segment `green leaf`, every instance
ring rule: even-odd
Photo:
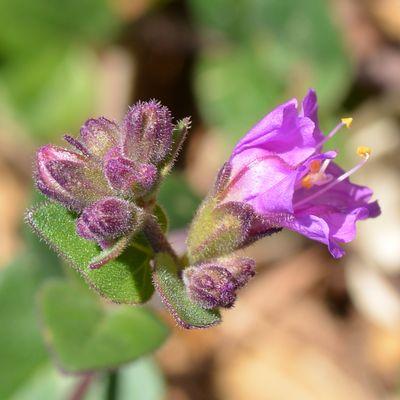
[[[57,276],[61,270],[50,265],[42,265],[38,263],[34,254],[30,253],[21,257],[13,263],[0,271],[0,399],[7,399],[27,383],[38,370],[48,363],[47,352],[43,344],[36,318],[36,313],[33,306],[36,291],[46,278]]]
[[[26,382],[21,383],[13,395],[6,400],[28,400],[37,399],[44,400],[67,399],[74,389],[79,383],[79,378],[63,374],[51,364],[49,359],[49,362],[38,368]]]
[[[177,268],[171,256],[164,253],[158,253],[155,259],[155,270],[153,273],[153,281],[165,305],[171,313],[178,324],[187,329],[200,328],[206,328],[217,324],[222,320],[218,310],[208,310],[201,307],[196,303],[190,300],[187,295],[183,282],[178,276],[177,272]]]
[[[83,277],[88,284],[101,295],[116,303],[126,303],[130,304],[143,303],[150,298],[154,290],[151,281],[151,274],[149,262],[149,253],[134,247],[128,247],[121,256],[98,269],[88,269],[89,262],[102,252],[97,245],[78,236],[75,229],[75,217],[62,206],[55,203],[43,203],[27,212],[27,219],[33,228],[56,252],[67,260]]]
[[[135,399],[142,400],[157,400],[164,399],[166,390],[165,383],[162,374],[154,360],[146,357],[147,358],[142,358],[127,366],[119,370],[118,375],[118,385],[117,390],[118,400],[131,400]]]
[[[155,315],[145,308],[123,306],[104,308],[100,302],[99,298],[84,288],[60,280],[46,283],[41,290],[39,300],[39,309],[44,328],[44,336],[46,341],[51,349],[57,362],[64,370],[72,372],[81,372],[114,368],[131,361],[154,350],[161,345],[168,335],[168,329]]]

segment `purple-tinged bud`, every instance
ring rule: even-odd
[[[120,153],[117,148],[112,148],[107,154],[104,161],[104,173],[111,187],[118,191],[127,192],[131,192],[136,195],[143,195],[148,193],[153,188],[158,176],[157,170],[155,166],[151,164],[138,163],[124,157]]]
[[[80,138],[81,146],[86,149],[91,154],[98,157],[104,156],[110,148],[117,145],[120,137],[120,131],[118,125],[114,122],[102,117],[99,118],[87,120],[80,130]]]
[[[234,304],[237,290],[243,287],[255,274],[255,263],[253,259],[242,257],[228,257],[208,261],[210,262],[197,264],[184,270],[183,274],[183,278],[189,297],[194,301],[198,302],[202,307],[207,308],[225,307],[228,308]]]
[[[107,197],[92,204],[84,209],[81,215],[77,220],[76,227],[78,235],[88,240],[94,240],[101,244],[106,243],[125,235],[138,228],[141,223],[141,217],[136,207],[127,201],[113,197]]]
[[[245,257],[231,257],[224,259],[219,259],[218,262],[228,270],[232,275],[235,279],[237,283],[237,287],[240,288],[246,285],[251,278],[255,275],[255,262],[253,259]]]
[[[36,155],[36,171],[35,175],[37,187],[42,193],[51,198],[58,201],[73,210],[80,211],[91,201],[99,195],[99,191],[95,186],[95,182],[90,178],[91,172],[85,157],[56,146],[50,145],[45,145],[39,149]]]
[[[138,102],[129,110],[123,122],[122,129],[122,142],[124,155],[135,161],[143,163],[152,163],[157,164],[164,160],[170,151],[171,147],[173,126],[170,112],[168,108],[153,100],[148,102]]]
[[[221,307],[229,308],[234,304],[236,297],[237,283],[231,272],[217,263],[207,263],[185,269],[183,273],[183,278],[189,297],[194,301],[200,304],[203,308],[210,309]]]
[[[224,256],[242,247],[247,242],[252,224],[255,217],[251,207],[240,203],[232,203],[221,206],[220,207],[214,198],[210,198],[203,203],[192,222],[188,235],[187,241],[188,255],[191,264],[198,263],[213,258]]]

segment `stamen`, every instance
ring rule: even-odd
[[[350,117],[346,117],[341,119],[341,122],[346,125],[347,128],[350,128],[352,124],[353,120],[354,119]]]
[[[361,156],[362,160],[355,166],[351,169],[340,176],[333,181],[311,195],[305,198],[294,204],[294,207],[297,207],[314,199],[318,197],[339,183],[346,179],[360,169],[368,160],[370,156],[371,152],[371,148],[364,146],[360,146],[357,150],[357,154]]]
[[[327,168],[329,164],[332,160],[330,159],[325,159],[319,172],[322,174],[324,173]]]
[[[311,161],[309,166],[310,172],[301,180],[301,184],[304,188],[309,189],[315,185],[319,186],[324,184],[330,181],[332,177],[329,175],[325,175],[325,171],[331,161],[330,159],[325,159],[321,166],[321,160],[315,160]]]
[[[371,152],[371,148],[367,146],[359,146],[357,149],[357,153],[360,157],[367,158],[370,156]]]
[[[309,168],[311,173],[316,173],[320,171],[321,167],[321,161],[319,160],[312,160],[310,163]]]
[[[346,126],[346,128],[350,128],[351,124],[352,124],[353,118],[349,117],[344,117],[346,118],[342,118],[340,123],[325,137],[324,137],[318,145],[318,147],[320,147],[334,136],[342,127]]]
[[[312,176],[311,174],[307,174],[306,176],[302,178],[301,183],[301,184],[304,188],[309,189],[313,187]]]
[[[63,137],[65,141],[74,147],[84,155],[89,156],[91,155],[87,148],[79,141],[69,135],[64,135]]]

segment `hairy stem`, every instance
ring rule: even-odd
[[[163,232],[160,226],[153,215],[149,215],[146,220],[144,224],[143,231],[152,248],[155,253],[161,253],[161,252],[170,254],[176,261],[178,258],[176,254]]]

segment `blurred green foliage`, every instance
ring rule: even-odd
[[[95,75],[96,65],[94,47],[110,40],[118,27],[118,20],[112,13],[108,0],[71,0],[64,2],[56,0],[1,0],[0,8],[0,100],[11,104],[19,120],[26,125],[28,131],[42,140],[60,132],[76,129],[92,110],[95,93]]]
[[[171,173],[162,184],[159,192],[158,199],[160,205],[164,207],[167,216],[168,216],[170,224],[169,228],[172,230],[186,227],[190,222],[194,215],[201,201],[200,197],[195,194],[188,184],[184,176],[179,173]]]
[[[50,264],[44,264],[38,263],[34,256],[25,255],[16,260],[9,266],[0,271],[0,394],[0,399],[7,399],[17,388],[22,386],[41,368],[48,362],[47,352],[43,344],[36,314],[33,304],[37,290],[48,276],[58,276],[60,272]]]
[[[233,2],[226,0],[217,0],[210,2],[199,0],[189,0],[193,14],[206,39],[198,68],[196,80],[197,93],[204,115],[209,123],[220,128],[232,144],[273,107],[293,96],[303,97],[308,87],[315,87],[318,93],[323,122],[337,109],[337,105],[347,91],[352,74],[349,62],[344,52],[340,36],[334,24],[328,2],[324,0],[308,0],[298,3],[288,0],[241,0]]]

